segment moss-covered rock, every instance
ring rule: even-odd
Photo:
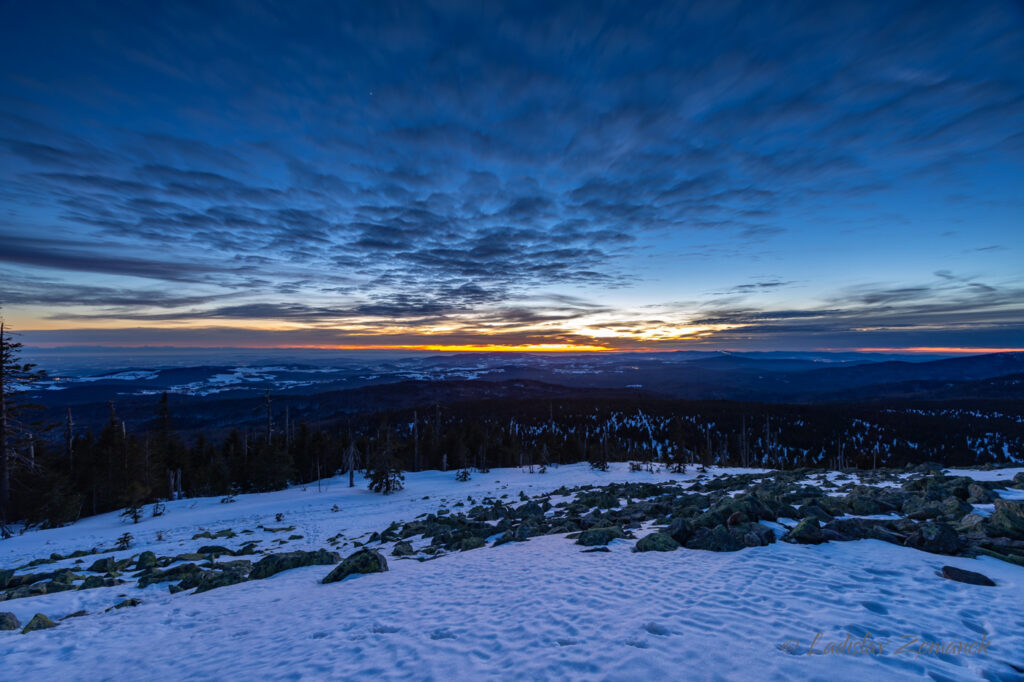
[[[17,630],[22,626],[14,613],[8,612],[0,612],[0,631]]]
[[[960,548],[960,539],[956,532],[950,525],[940,522],[927,522],[921,524],[916,531],[909,536],[905,542],[907,546],[933,553],[942,554],[955,554]]]
[[[459,551],[466,551],[481,548],[486,546],[486,542],[483,538],[475,536],[471,536],[463,539],[459,542],[458,547]]]
[[[685,544],[688,549],[696,549],[719,552],[737,551],[744,548],[743,542],[738,538],[722,523],[711,529],[704,527],[697,528]]]
[[[216,556],[225,555],[234,555],[233,551],[225,547],[218,545],[205,545],[197,548],[197,553],[203,555],[212,555]]]
[[[415,555],[415,552],[411,544],[406,541],[400,541],[395,544],[392,551],[392,555],[398,557],[403,557]]]
[[[138,582],[138,587],[143,588],[153,583],[183,580],[188,577],[198,574],[201,570],[198,566],[192,563],[186,563],[163,571],[152,569],[147,573],[139,577]]]
[[[327,584],[340,581],[351,575],[358,574],[365,574],[389,571],[385,557],[375,550],[371,549],[362,549],[347,557],[323,579],[322,583]]]
[[[804,518],[782,538],[787,542],[801,544],[819,544],[826,541],[821,529],[820,525],[817,519],[813,518]]]
[[[986,533],[992,536],[1006,537],[1017,540],[1024,540],[1024,507],[1021,503],[997,498],[995,502],[995,511],[988,519],[986,525]]]
[[[666,533],[659,532],[655,532],[640,539],[636,544],[635,551],[640,552],[656,551],[661,552],[673,551],[679,548],[679,543],[671,536]]]
[[[268,555],[259,560],[252,568],[249,578],[254,579],[263,579],[283,571],[301,567],[316,565],[327,565],[337,563],[340,559],[340,555],[335,552],[320,549],[315,551],[297,551]]]
[[[53,628],[58,624],[45,615],[40,613],[36,613],[26,626],[22,630],[23,634],[33,631]]]
[[[136,570],[143,570],[157,566],[157,557],[155,553],[151,551],[143,551],[137,559],[135,566]]]
[[[626,536],[622,529],[617,526],[606,526],[608,527],[592,528],[581,532],[576,544],[587,546],[595,546],[606,545],[613,539],[625,538]]]

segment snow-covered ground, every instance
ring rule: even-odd
[[[563,536],[544,536],[524,542],[450,554],[424,563],[387,556],[390,572],[357,576],[327,586],[319,583],[332,567],[312,566],[199,594],[169,594],[165,582],[139,590],[133,584],[2,601],[0,611],[12,611],[24,624],[38,611],[56,619],[85,608],[91,615],[66,620],[53,629],[28,633],[0,632],[0,667],[2,679],[351,679],[776,679],[859,680],[873,679],[1024,680],[1024,568],[985,557],[976,560],[930,554],[871,540],[810,546],[782,543],[727,553],[682,549],[671,552],[632,553],[633,540],[613,540],[610,553],[587,553]],[[406,474],[406,489],[387,498],[348,486],[345,478],[269,494],[239,496],[229,505],[217,498],[170,501],[165,515],[130,525],[114,514],[90,518],[65,528],[26,534],[0,542],[0,565],[11,569],[39,557],[112,544],[126,530],[137,538],[134,547],[113,556],[131,556],[148,549],[165,556],[191,552],[204,543],[235,547],[257,538],[267,550],[295,534],[280,550],[328,548],[327,538],[342,533],[347,543],[338,548],[343,557],[370,533],[472,497],[533,495],[586,483],[687,480],[695,476],[630,471],[620,463],[604,474],[583,465],[550,468],[545,475],[498,469],[460,484],[449,471]],[[958,655],[921,652],[917,644],[896,652],[911,639],[945,642],[984,640],[988,652]],[[944,564],[980,572],[997,582],[994,588],[948,581],[935,573]],[[819,632],[815,652],[850,638],[874,643],[874,653],[806,653]],[[254,530],[233,539],[191,539],[200,530]],[[128,596],[142,599],[138,607],[102,611]],[[961,474],[1010,479],[1019,469]],[[76,565],[66,560],[32,569],[42,571]],[[296,526],[293,531],[272,533],[260,527]]]

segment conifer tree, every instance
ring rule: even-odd
[[[0,531],[6,526],[11,496],[12,473],[17,466],[31,464],[31,458],[23,451],[32,438],[31,432],[24,416],[33,407],[21,398],[25,391],[46,377],[45,372],[38,370],[34,364],[21,362],[20,357],[22,344],[12,339],[4,321],[0,317]]]

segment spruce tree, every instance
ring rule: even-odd
[[[12,473],[17,466],[33,464],[23,451],[32,438],[29,426],[25,421],[25,416],[32,406],[22,399],[26,390],[45,378],[45,372],[36,369],[35,364],[20,362],[22,344],[12,339],[4,321],[0,317],[0,532],[6,527],[11,497],[11,485]]]

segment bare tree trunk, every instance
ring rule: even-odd
[[[73,437],[73,423],[71,409],[69,406],[67,409],[65,429],[65,439],[66,455],[68,462],[69,469],[73,474],[74,468]]]
[[[10,495],[10,459],[11,455],[8,446],[8,415],[6,401],[6,376],[7,350],[4,323],[0,320],[0,526],[5,525],[7,509]]]
[[[266,392],[265,402],[266,404],[266,444],[270,446],[271,440],[271,410],[270,389],[268,388]]]
[[[419,440],[418,438],[418,412],[414,410],[413,437],[414,452],[413,455],[413,465],[414,471],[420,471],[420,466]]]

